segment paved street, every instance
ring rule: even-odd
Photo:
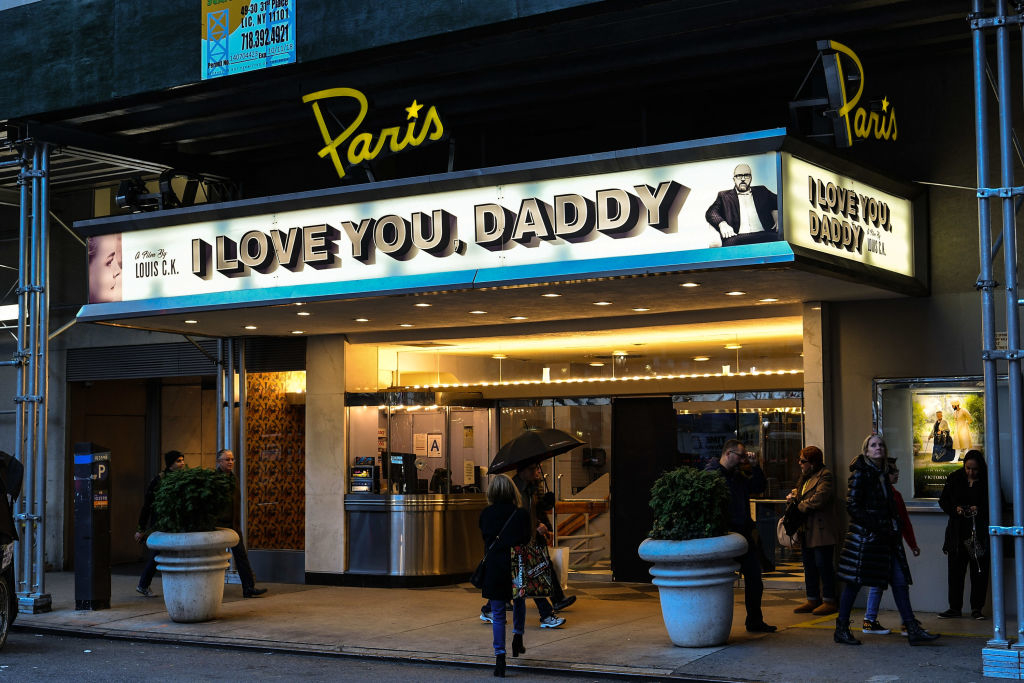
[[[0,680],[35,681],[147,681],[264,681],[269,680],[406,682],[413,681],[478,681],[485,677],[492,678],[490,669],[439,664],[386,661],[362,658],[285,654],[266,651],[229,649],[13,632],[0,656]],[[533,672],[510,672],[507,677],[520,680],[572,682],[616,680],[612,678],[574,677]]]

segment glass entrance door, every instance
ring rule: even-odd
[[[610,574],[610,517],[611,399],[600,397],[596,398],[549,399],[501,402],[499,409],[499,444],[504,444],[527,429],[554,428],[564,431],[584,441],[585,445],[545,461],[542,466],[545,490],[554,493],[555,507],[548,514],[553,526],[552,544],[562,552],[567,561],[568,571],[575,573]]]

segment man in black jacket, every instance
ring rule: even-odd
[[[258,597],[265,593],[267,589],[255,587],[254,577],[241,532],[240,517],[241,497],[239,483],[234,471],[235,458],[231,449],[222,449],[217,453],[216,470],[230,475],[233,483],[232,499],[229,505],[223,512],[219,521],[220,525],[234,530],[239,536],[239,542],[231,550],[242,587],[244,598]]]
[[[720,234],[723,246],[758,243],[778,239],[778,221],[777,196],[764,185],[752,185],[752,171],[748,164],[740,164],[734,170],[734,188],[719,192],[715,200],[706,212],[705,217],[708,223]]]
[[[153,506],[156,493],[162,482],[163,477],[169,472],[182,469],[186,466],[183,454],[175,449],[164,453],[165,469],[158,474],[150,483],[146,489],[143,506],[140,512],[138,524],[134,537],[137,543],[145,544],[145,540],[152,531],[156,521]],[[146,597],[156,596],[149,587],[157,569],[155,552],[147,548],[148,560],[137,585],[136,592]]]
[[[762,493],[765,489],[766,479],[756,457],[748,455],[743,443],[737,440],[730,440],[725,443],[719,461],[708,465],[707,470],[716,471],[724,478],[730,493],[729,508],[729,530],[743,535],[748,544],[747,552],[739,558],[740,570],[744,580],[747,632],[768,633],[775,632],[777,627],[764,623],[761,605],[763,586],[759,551],[753,539],[754,523],[750,516],[750,495]],[[740,465],[745,462],[751,465],[749,477],[740,470]]]

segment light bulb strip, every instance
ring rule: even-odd
[[[546,380],[541,379],[519,380],[487,381],[472,383],[442,383],[418,385],[411,385],[390,388],[396,390],[422,390],[457,389],[479,387],[496,387],[542,385],[577,384],[605,382],[619,382],[661,380],[677,380],[732,377],[765,376],[778,376],[804,374],[802,369],[791,369],[789,370],[757,370],[752,372],[740,371],[742,372],[691,373],[659,375],[643,375],[620,377],[561,378]]]

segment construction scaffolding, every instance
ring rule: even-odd
[[[1024,302],[1019,298],[1015,234],[1015,216],[1024,188],[1014,186],[1016,154],[1013,124],[1010,27],[1022,25],[1021,4],[1015,4],[1012,14],[1006,0],[988,3],[983,0],[973,0],[969,19],[972,33],[977,167],[980,270],[977,287],[982,297],[983,368],[986,405],[985,416],[985,451],[989,461],[988,473],[991,555],[991,579],[993,610],[993,634],[983,651],[983,674],[990,677],[1021,678],[1021,652],[1024,648],[1024,478],[1024,434],[1022,430],[1024,387],[1021,372],[1022,351],[1018,308]],[[1004,537],[1012,537],[1017,626],[1016,638],[1011,640],[1006,631],[1007,599],[1002,558]],[[997,384],[1002,361],[1008,380],[1010,452],[1000,452]],[[1009,457],[1012,473],[1012,523],[1004,524],[1001,500],[1000,462]],[[1000,293],[1005,312],[1006,336],[1005,349],[997,345],[996,308]],[[989,101],[994,89],[998,134],[994,144],[989,133],[990,118]],[[994,200],[1001,204],[1002,230],[993,235],[991,223]],[[1000,175],[994,187],[990,167],[993,143],[998,150]],[[994,76],[987,57],[989,38],[995,35],[996,65]],[[996,282],[994,271],[1001,250],[1005,283]]]

